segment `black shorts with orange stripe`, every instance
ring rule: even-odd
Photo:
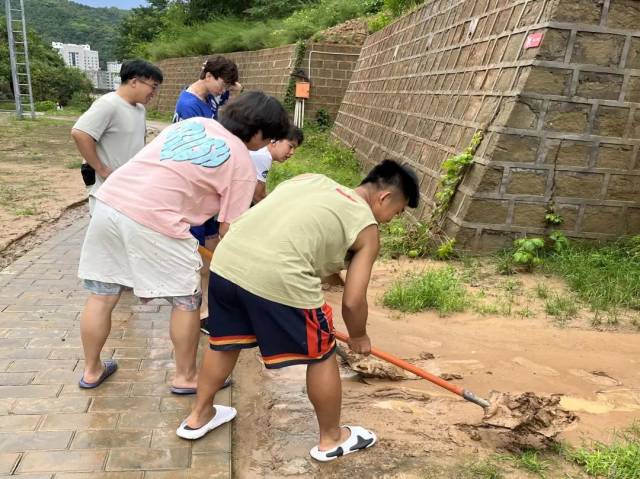
[[[315,309],[301,309],[285,305],[257,296],[215,273],[211,273],[208,292],[210,317],[209,322],[210,337],[209,342],[211,349],[222,351],[236,350],[258,346],[266,367],[272,369],[298,364],[307,364],[324,360],[333,354],[336,346],[331,309],[327,304]]]

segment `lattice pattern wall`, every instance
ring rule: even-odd
[[[449,210],[446,228],[466,248],[492,250],[508,244],[515,235],[544,233],[544,213],[553,205],[566,221],[559,227],[573,237],[600,238],[640,232],[640,102],[640,2],[629,0],[435,0],[367,39],[337,118],[334,135],[356,149],[362,161],[370,165],[387,156],[411,162],[421,174],[423,205],[417,216],[429,217],[444,158],[465,148],[476,129],[486,130],[485,139]],[[541,32],[544,36],[539,48],[524,48],[529,34]]]

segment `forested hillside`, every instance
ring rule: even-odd
[[[119,34],[119,26],[128,15],[128,11],[115,8],[95,8],[83,5],[67,0],[24,0],[26,20],[29,27],[38,33],[43,42],[49,44],[53,41],[59,41],[67,43],[90,44],[93,50],[99,50],[99,56],[102,66],[107,61],[118,59],[115,49]],[[5,3],[3,0],[0,4],[0,14],[4,14]]]

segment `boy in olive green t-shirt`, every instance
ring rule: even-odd
[[[281,184],[265,199],[232,224],[227,235],[218,246],[212,263],[209,287],[210,327],[210,349],[206,351],[199,376],[196,402],[190,415],[178,428],[177,434],[184,439],[197,439],[236,416],[236,409],[218,405],[211,407],[215,395],[233,369],[241,349],[259,346],[266,368],[278,368],[294,364],[307,364],[307,391],[316,413],[320,431],[319,443],[309,453],[318,461],[329,461],[346,454],[370,447],[376,442],[376,434],[359,426],[340,426],[341,383],[335,354],[335,341],[331,309],[324,301],[320,279],[344,269],[346,254],[352,255],[348,268],[342,303],[342,315],[350,335],[349,346],[356,353],[369,354],[371,346],[366,332],[367,306],[366,293],[373,265],[379,250],[378,224],[387,222],[408,207],[416,208],[419,197],[418,181],[412,170],[391,160],[385,160],[374,168],[355,190],[345,187],[322,175],[310,174],[298,176]]]

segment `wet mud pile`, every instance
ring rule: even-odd
[[[487,409],[481,423],[472,425],[460,424],[461,428],[467,431],[473,439],[491,442],[497,447],[509,450],[519,450],[529,448],[547,448],[554,442],[554,438],[573,424],[577,419],[576,415],[559,407],[561,395],[542,396],[529,392],[518,394],[510,394],[493,391],[488,399],[492,406]]]
[[[417,379],[416,376],[406,371],[391,364],[381,360],[371,355],[367,356],[355,353],[346,347],[338,346],[337,353],[343,360],[346,366],[364,378],[370,378],[385,379],[393,381],[399,381],[409,379]]]

